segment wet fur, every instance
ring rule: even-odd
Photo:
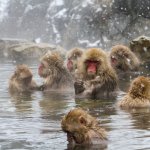
[[[9,81],[9,88],[10,92],[26,92],[34,90],[38,87],[37,86],[35,82],[32,78],[32,73],[30,69],[29,70],[28,66],[24,65],[18,65],[14,73],[11,77]],[[25,80],[26,77],[27,79],[27,77],[31,78],[31,81],[27,83]]]
[[[118,104],[120,107],[127,108],[135,108],[150,107],[150,78],[148,77],[140,76],[133,80],[133,82],[131,84],[129,91]]]
[[[110,54],[110,60],[112,56],[113,57],[117,59],[117,65],[115,66],[112,65],[117,72],[122,71],[137,70],[140,64],[139,60],[135,54],[127,47],[123,45],[117,45],[113,47],[112,48]]]
[[[106,53],[101,49],[95,48],[91,48],[86,51],[81,59],[78,69],[80,74],[82,75],[82,80],[84,83],[84,91],[83,89],[82,93],[77,93],[79,97],[86,96],[93,98],[106,97],[108,97],[113,94],[114,90],[115,92],[117,88],[118,83],[117,85],[118,80],[117,76],[114,70],[111,66],[108,60]],[[97,69],[96,73],[97,74],[92,77],[87,74],[85,62],[87,61],[85,60],[95,60],[100,62],[100,64]],[[90,86],[87,86],[87,82],[88,84]],[[77,88],[75,87],[76,89],[74,90],[78,90]]]
[[[95,141],[99,142],[96,144],[99,144],[107,140],[106,133],[106,131],[102,128],[99,126],[99,122],[93,117],[90,115],[85,111],[79,108],[76,108],[72,110],[65,116],[64,116],[61,122],[61,126],[63,131],[69,133],[70,135],[74,135],[78,140],[75,140],[74,137],[72,141],[69,142],[74,142],[74,144],[94,144]]]
[[[64,63],[62,59],[59,55],[58,53],[49,52],[47,53],[41,58],[41,62],[45,61],[46,63],[47,61],[48,67],[46,69],[46,74],[44,80],[44,86],[43,84],[44,89],[42,90],[60,90],[73,89],[73,80],[68,70],[65,68]]]

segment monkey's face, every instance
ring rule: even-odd
[[[125,71],[129,69],[131,64],[131,60],[128,58],[128,54],[116,53],[115,53],[111,55],[111,63],[112,67],[120,70],[124,70]]]
[[[69,58],[68,57],[67,64],[67,69],[71,72],[72,72],[74,68],[73,65],[74,67],[73,61]]]
[[[38,69],[38,73],[40,77],[46,78],[49,74],[49,66],[47,62],[45,61],[41,61],[41,62]]]
[[[100,64],[100,61],[94,60],[87,60],[85,61],[86,71],[89,76],[95,76],[97,72],[97,70]]]
[[[80,118],[71,118],[66,117],[64,118],[63,119],[61,123],[62,127],[62,128],[65,133],[67,133],[67,141],[72,144],[83,144],[87,142],[86,139],[88,132],[87,133],[87,128],[86,128],[84,120],[79,117]]]

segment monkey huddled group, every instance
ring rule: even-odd
[[[72,90],[75,92],[75,96],[80,99],[81,98],[98,99],[103,98],[108,99],[111,97],[116,96],[119,89],[119,79],[118,77],[121,72],[125,73],[129,71],[133,71],[138,70],[140,65],[140,61],[136,55],[127,47],[123,45],[117,45],[112,47],[111,51],[107,52],[99,48],[93,48],[85,49],[77,48],[71,49],[68,53],[65,61],[61,58],[59,54],[55,52],[47,52],[40,60],[40,64],[38,68],[38,73],[40,77],[44,79],[43,85],[37,85],[33,79],[32,80],[33,75],[30,69],[25,65],[18,65],[14,73],[11,77],[9,81],[9,90],[12,92],[31,92],[37,90],[47,92],[51,90],[64,91]],[[62,130],[67,133],[67,138],[69,143],[82,145],[87,144],[104,143],[105,146],[107,140],[106,131],[100,127],[98,122],[96,119],[80,108],[72,109],[66,116],[64,116],[61,122]],[[139,76],[131,82],[129,90],[123,98],[116,104],[121,108],[129,109],[132,108],[150,107],[150,77]]]

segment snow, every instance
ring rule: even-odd
[[[8,3],[9,5],[9,0],[0,0],[0,22],[2,22],[4,18],[8,15],[7,11]]]

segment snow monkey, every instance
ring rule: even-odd
[[[111,66],[109,62],[106,54],[102,49],[96,48],[89,48],[91,49],[87,49],[81,58],[80,63],[78,67],[79,73],[81,74],[80,79],[76,80],[75,85],[74,83],[75,88],[75,92],[78,98],[79,97],[100,98],[107,98],[110,96],[114,95],[114,91],[116,91],[117,87],[118,78],[114,70]]]
[[[128,71],[137,70],[138,66],[139,68],[140,63],[136,55],[127,47],[123,45],[115,45],[117,46],[113,46],[110,53],[110,58],[112,67],[118,72],[122,71],[125,72],[123,71]]]
[[[12,92],[26,92],[34,90],[37,90],[38,88],[35,82],[32,78],[33,75],[31,71],[28,67],[29,66],[22,64],[24,65],[19,65],[17,66],[15,71],[13,75],[11,77],[9,81],[9,90]]]
[[[132,81],[132,82],[130,86],[129,92],[124,96],[122,100],[118,102],[118,105],[123,108],[135,108],[150,107],[150,78],[148,77],[140,76],[136,78]]]
[[[83,49],[79,48],[75,48],[71,49],[69,52],[68,50],[67,57],[67,67],[69,71],[70,71],[73,76],[74,76],[76,69],[77,71],[78,62],[81,57],[83,54]]]
[[[67,139],[70,145],[71,144],[85,145],[98,144],[105,144],[106,147],[107,140],[106,131],[102,128],[99,126],[99,122],[93,117],[85,111],[80,108],[74,108],[76,109],[72,109],[68,114],[64,116],[61,122],[61,126],[63,131],[66,133],[67,133]]]
[[[41,86],[44,91],[49,90],[74,90],[73,84],[73,80],[71,76],[71,75],[67,69],[68,68],[65,68],[63,60],[58,53],[48,51],[40,60],[41,62],[38,69],[38,73],[40,77],[44,78],[44,84]]]

